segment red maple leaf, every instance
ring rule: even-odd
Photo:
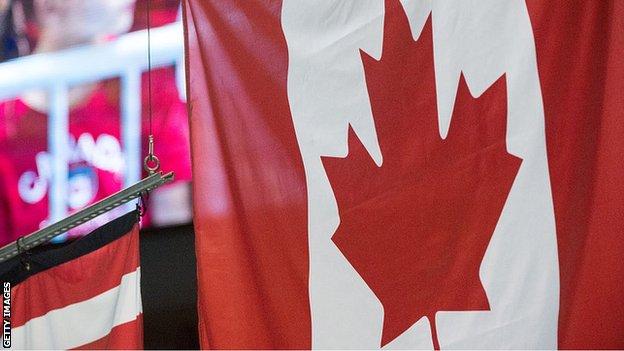
[[[425,315],[431,322],[434,346],[439,349],[434,318],[437,311],[489,310],[489,303],[479,277],[479,268],[509,192],[522,160],[506,152],[506,83],[503,75],[479,98],[472,98],[462,75],[460,80],[448,136],[444,140],[439,135],[436,102],[431,19],[427,21],[418,40],[412,39],[408,21],[399,2],[386,3],[383,56],[379,62],[362,52],[362,58],[383,162],[380,167],[375,164],[350,128],[348,136],[349,155],[345,158],[324,157],[323,162],[338,204],[341,223],[331,239],[379,299],[385,310],[381,346],[393,340]]]

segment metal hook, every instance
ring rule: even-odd
[[[26,251],[23,246],[21,242],[24,238],[25,237],[19,237],[16,241],[16,243],[18,254],[20,254]]]
[[[21,242],[24,238],[25,237],[21,237],[16,240],[16,244],[18,253],[20,256],[20,260],[24,266],[27,271],[30,271],[31,267],[30,262],[29,263],[25,256],[30,254],[29,250],[25,250]],[[24,253],[27,255],[22,255]]]
[[[158,158],[154,154],[154,140],[153,135],[149,135],[148,148],[148,155],[144,159],[144,169],[151,175],[158,171],[160,167],[160,162]]]
[[[147,211],[147,205],[149,197],[149,192],[142,192],[139,196],[139,201],[138,201],[136,206],[138,213],[139,217],[143,217]]]

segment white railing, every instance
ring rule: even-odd
[[[124,186],[128,186],[140,180],[142,160],[141,155],[141,74],[148,69],[147,48],[147,31],[143,30],[126,34],[112,42],[96,45],[77,47],[57,52],[37,54],[17,59],[0,64],[0,101],[18,96],[24,92],[35,89],[48,91],[48,147],[51,163],[51,184],[49,194],[49,225],[67,216],[69,141],[69,113],[68,86],[116,77],[120,77],[121,83],[120,107],[121,113],[121,140],[124,151],[125,173]],[[151,68],[175,65],[177,86],[182,98],[184,93],[184,73],[183,34],[181,22],[151,29]]]

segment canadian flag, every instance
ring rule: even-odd
[[[624,62],[618,58],[624,50],[624,3],[615,1],[594,2],[370,0],[186,1],[184,5],[193,160],[200,336],[203,348],[416,348],[523,349],[624,348],[624,267],[618,258],[624,254],[624,177]]]
[[[140,286],[139,234],[138,213],[133,211],[97,229],[88,235],[66,246],[30,253],[24,253],[4,263],[0,272],[4,290],[4,321],[3,346],[15,349],[142,349],[143,343],[142,308]]]

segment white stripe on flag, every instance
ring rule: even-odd
[[[140,266],[134,271],[126,274],[122,277],[120,285],[94,297],[62,308],[50,311],[44,315],[30,320],[22,326],[12,330],[12,348],[19,349],[68,349],[78,347],[97,340],[109,334],[115,326],[134,320],[142,311],[140,288]]]

